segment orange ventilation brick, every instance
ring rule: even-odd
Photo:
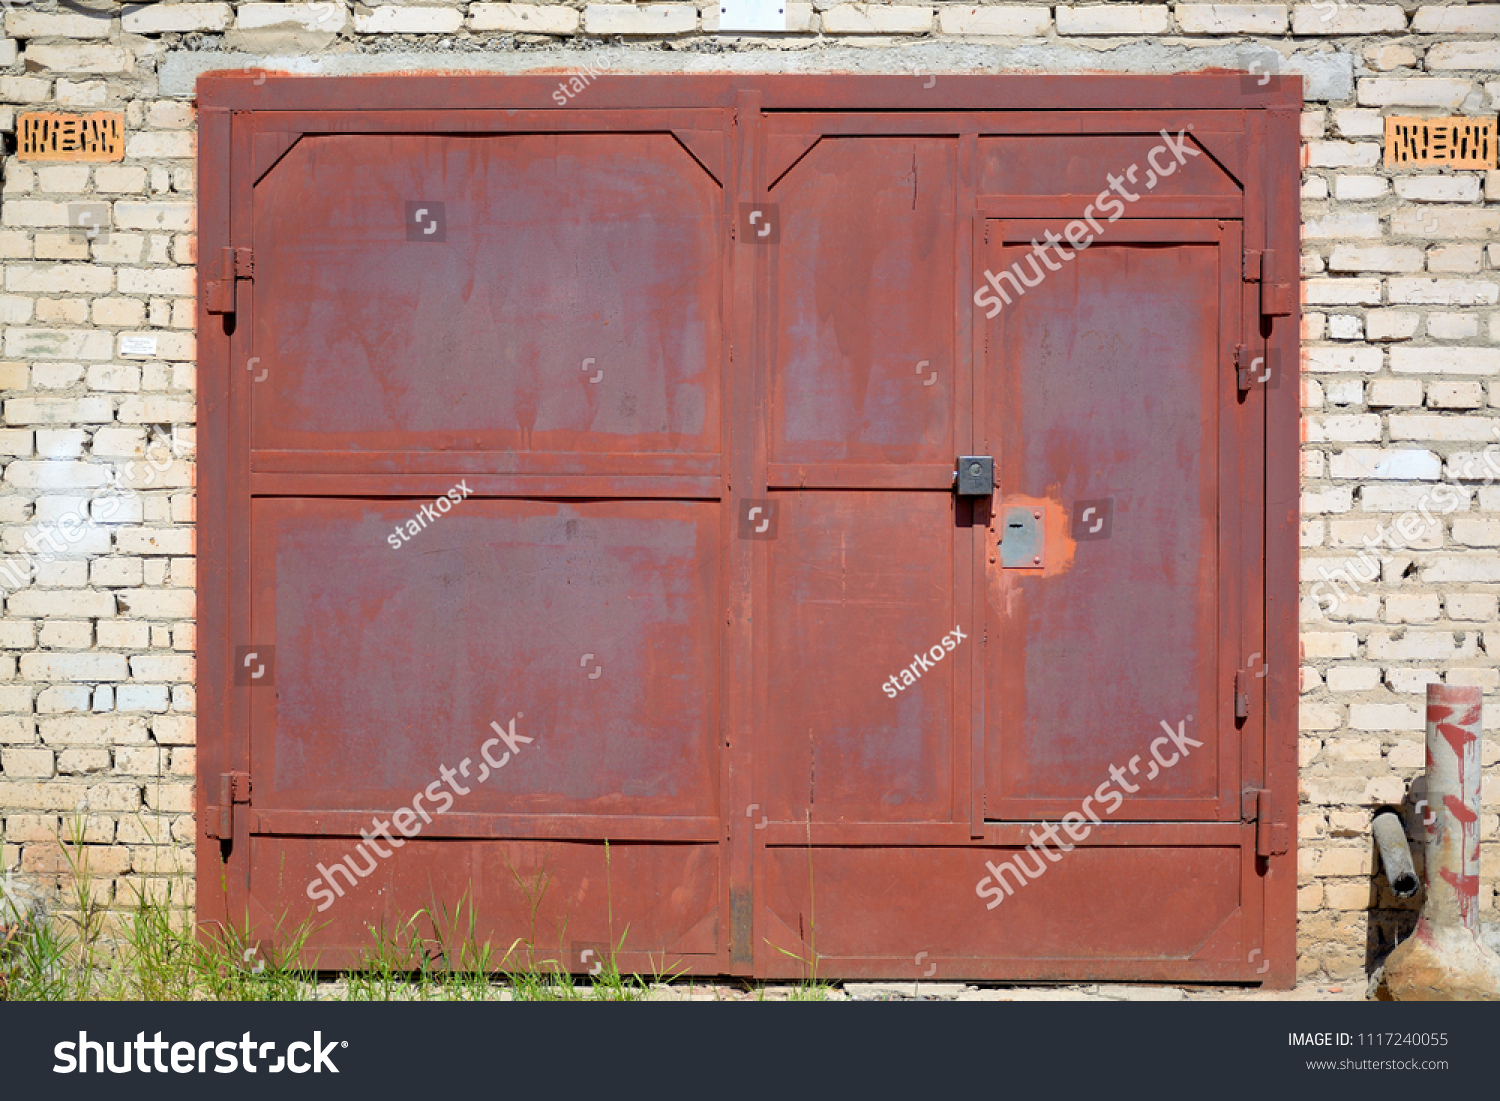
[[[1385,135],[1386,167],[1402,167],[1443,166],[1460,169],[1495,169],[1497,155],[1496,120],[1458,117],[1426,119],[1411,117],[1387,117]]]
[[[18,157],[23,160],[54,161],[114,161],[123,159],[123,115],[119,112],[100,112],[78,115],[49,112],[27,112],[20,115],[18,121]]]

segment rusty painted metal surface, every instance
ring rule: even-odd
[[[1234,356],[1296,364],[1296,314],[1263,316],[1262,279],[1296,280],[1296,81],[1247,89],[1236,76],[943,78],[939,97],[909,77],[603,77],[561,111],[549,77],[304,78],[214,73],[202,79],[201,320],[199,906],[204,923],[249,921],[257,938],[312,919],[310,950],[324,967],[355,963],[370,926],[473,904],[482,940],[531,943],[525,962],[587,973],[612,944],[623,969],[711,974],[1291,982],[1296,854],[1275,841],[1295,801],[1296,384],[1238,387]],[[1088,247],[1054,259],[998,319],[974,295],[1087,213],[1108,176],[1144,164],[1191,125],[1191,148]],[[954,494],[956,455],[993,456],[994,493]],[[998,561],[1006,511],[1034,519],[1027,555]]]

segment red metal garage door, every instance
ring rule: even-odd
[[[1295,384],[1265,367],[1294,362],[1295,194],[1267,186],[1274,162],[1296,156],[1294,86],[1247,89],[1239,79],[943,78],[938,92],[900,78],[604,78],[560,111],[544,78],[311,79],[219,75],[203,80],[200,906],[204,921],[249,920],[260,937],[312,916],[320,964],[349,963],[373,925],[472,899],[483,935],[502,948],[522,937],[575,971],[623,937],[622,968],[722,973],[908,976],[1291,981],[1295,860],[1284,838],[1294,804]],[[955,484],[956,455],[993,459],[993,490]]]

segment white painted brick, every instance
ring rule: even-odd
[[[32,681],[90,682],[124,680],[129,675],[125,655],[102,653],[54,653],[34,652],[20,655],[20,665],[23,676]]]
[[[1367,666],[1338,666],[1328,669],[1326,676],[1326,683],[1331,692],[1345,692],[1370,691],[1380,686],[1380,671],[1377,667]]]
[[[157,295],[190,296],[194,294],[196,286],[195,271],[187,268],[160,268],[154,269],[121,267],[117,269],[116,284],[120,293],[135,295]]]
[[[1355,703],[1350,705],[1350,725],[1353,729],[1376,731],[1409,731],[1425,729],[1425,708],[1419,709],[1414,705],[1392,704],[1365,704]]]
[[[1363,340],[1363,321],[1358,315],[1337,314],[1328,316],[1327,323],[1327,334],[1330,339],[1339,340]]]
[[[1479,328],[1478,319],[1470,315],[1439,313],[1428,316],[1428,333],[1432,338],[1447,340],[1468,340],[1477,336]]]
[[[1381,301],[1381,279],[1312,279],[1302,282],[1304,302],[1310,305],[1378,305]],[[1420,266],[1420,252],[1416,261]]]
[[[1030,37],[1044,35],[1051,26],[1050,9],[1044,6],[1005,4],[989,4],[978,6],[955,4],[942,4],[937,7],[939,28],[943,34],[981,36]]]
[[[1329,270],[1336,272],[1417,272],[1423,269],[1423,251],[1419,248],[1407,246],[1383,246],[1363,247],[1347,245],[1336,245],[1329,259]],[[1379,302],[1379,280],[1372,280],[1376,289],[1375,297],[1369,301]]]
[[[1174,10],[1180,31],[1187,34],[1282,34],[1287,30],[1289,10],[1287,5],[1270,3],[1240,4],[1194,4],[1176,4]]]
[[[94,325],[133,327],[139,327],[145,323],[145,304],[137,299],[120,297],[94,299],[92,306],[91,317]]]
[[[1377,660],[1444,660],[1473,656],[1477,651],[1477,634],[1459,632],[1462,642],[1456,641],[1455,632],[1448,630],[1417,630],[1413,629],[1398,637],[1382,631],[1372,632],[1366,642],[1366,651],[1371,658]]]
[[[169,693],[167,685],[146,685],[124,684],[116,688],[116,710],[121,711],[141,711],[164,712],[168,709]]]
[[[1394,414],[1387,418],[1391,440],[1410,440],[1462,442],[1488,441],[1497,438],[1495,429],[1500,427],[1500,420],[1470,416],[1464,417],[1434,415]]]
[[[147,105],[146,122],[149,127],[156,129],[180,129],[189,128],[195,123],[195,112],[190,104],[169,100],[157,100]]]
[[[1370,442],[1379,441],[1381,437],[1381,418],[1374,414],[1349,414],[1349,415],[1318,416],[1304,417],[1305,442]]]
[[[154,654],[132,656],[129,663],[132,676],[137,679],[155,682],[160,681],[192,681],[194,674],[194,659],[190,656]]]
[[[130,135],[126,141],[126,156],[132,159],[189,158],[196,156],[196,134],[190,131],[151,131]],[[121,222],[122,228],[159,228],[156,226],[132,226]],[[189,228],[182,226],[175,226],[171,228]]]
[[[56,100],[58,106],[67,107],[95,108],[104,106],[108,99],[108,85],[102,81],[76,81],[60,78],[57,83]]]
[[[1334,178],[1334,196],[1341,201],[1362,201],[1377,198],[1387,193],[1390,189],[1389,181],[1382,177],[1373,176],[1340,174]],[[1361,236],[1380,236],[1376,234],[1361,234]]]
[[[1470,209],[1441,207],[1429,209],[1407,207],[1396,211],[1391,216],[1392,235],[1416,237],[1424,241],[1451,239],[1479,239],[1488,241],[1500,235],[1500,210]]]
[[[1419,106],[1456,109],[1470,93],[1471,85],[1468,80],[1445,78],[1403,78],[1370,77],[1357,80],[1357,99],[1361,106]]]
[[[1301,512],[1306,513],[1337,513],[1348,512],[1352,507],[1352,487],[1336,486],[1316,489],[1303,488],[1301,496]]]
[[[1429,271],[1466,274],[1474,274],[1480,272],[1483,266],[1483,246],[1477,243],[1437,247],[1427,250],[1427,266]]]
[[[41,740],[48,745],[132,745],[145,744],[148,740],[147,720],[142,717],[107,715],[103,716],[72,716],[40,720],[38,724]],[[97,679],[112,680],[123,680],[126,667],[125,655],[91,655],[110,661],[109,670],[112,674],[118,669],[119,674]]]
[[[1429,71],[1447,71],[1456,70],[1493,72],[1500,69],[1500,44],[1475,42],[1450,42],[1437,44],[1427,51],[1425,62]]]
[[[1379,348],[1359,347],[1313,347],[1304,350],[1304,370],[1309,373],[1344,372],[1376,373],[1383,367],[1383,353]]]
[[[1364,385],[1363,379],[1328,379],[1326,392],[1329,403],[1337,405],[1354,405],[1362,403],[1363,399]],[[1311,385],[1317,385],[1316,380],[1308,380]]]
[[[104,11],[96,13],[68,12],[48,13],[9,9],[5,18],[5,32],[9,37],[29,40],[47,38],[101,39],[110,37],[111,14]]]
[[[46,490],[97,487],[107,483],[107,468],[101,464],[52,460],[37,462],[17,460],[6,465],[4,477],[6,483],[20,488]]]
[[[49,99],[51,92],[51,82],[47,79],[19,76],[0,76],[0,101],[17,104],[29,104],[44,103]]]
[[[106,398],[15,398],[4,401],[4,414],[6,422],[12,424],[58,424],[65,425],[110,422],[113,418],[113,404]]]
[[[1369,479],[1392,480],[1436,480],[1441,474],[1441,461],[1437,455],[1428,450],[1375,449],[1353,448],[1334,454],[1330,461],[1331,476],[1336,479],[1364,480]]]
[[[1432,202],[1476,202],[1480,197],[1480,180],[1473,176],[1412,176],[1396,178],[1395,183],[1396,194],[1401,198],[1415,201]]]
[[[1453,523],[1452,534],[1455,541],[1465,546],[1482,547],[1491,547],[1500,546],[1500,520],[1492,519],[1456,518]]]
[[[51,330],[20,328],[8,328],[4,335],[4,355],[8,358],[27,360],[41,359],[54,360],[102,360],[112,358],[112,342],[108,332],[77,330]]]
[[[1403,68],[1412,68],[1416,66],[1418,59],[1417,53],[1407,45],[1379,44],[1365,48],[1364,53],[1365,61],[1369,68],[1378,72],[1387,72]]]
[[[148,619],[191,618],[195,613],[195,596],[191,589],[163,589],[142,588],[118,593],[121,614]],[[172,532],[172,545],[184,545],[191,551],[191,532],[183,529],[162,529],[152,534],[159,536]],[[141,550],[135,546],[121,546],[122,552],[159,554],[165,552],[159,545],[151,550]],[[122,531],[121,536],[128,535],[129,531]]]
[[[1305,657],[1309,659],[1331,658],[1336,659],[1354,657],[1358,650],[1358,637],[1352,632],[1304,632],[1301,637],[1301,646]]]
[[[493,3],[475,3],[469,7],[469,29],[476,31],[498,31],[510,33],[569,35],[576,33],[580,22],[579,12],[557,4]],[[274,8],[281,5],[267,4],[266,8]]]
[[[1490,375],[1500,373],[1500,348],[1419,348],[1402,346],[1390,349],[1391,370],[1396,373],[1434,373],[1468,375]]]
[[[1304,218],[1302,233],[1303,240],[1363,238],[1380,238],[1382,234],[1380,216],[1370,213],[1332,213],[1318,218]]]
[[[1392,278],[1389,282],[1390,301],[1394,304],[1488,305],[1493,305],[1500,301],[1500,283],[1451,279]]]
[[[1405,30],[1407,25],[1405,13],[1397,6],[1386,4],[1321,3],[1298,4],[1292,10],[1292,34],[1302,36],[1337,35],[1362,35]]]
[[[1347,139],[1358,138],[1373,138],[1383,140],[1385,124],[1379,111],[1355,108],[1334,109],[1332,117],[1337,134]]]
[[[1351,167],[1366,168],[1373,167],[1379,163],[1381,155],[1381,146],[1373,142],[1348,142],[1314,141],[1307,144],[1308,163],[1311,168],[1347,168]]]
[[[1419,576],[1423,584],[1463,583],[1500,583],[1500,557],[1489,555],[1471,555],[1467,556],[1437,557],[1427,559]]]
[[[1497,617],[1497,597],[1493,595],[1465,593],[1456,593],[1447,595],[1444,602],[1448,616],[1455,620],[1485,622],[1493,620]]]
[[[822,24],[825,34],[922,34],[932,31],[934,19],[934,9],[930,7],[898,5],[854,3],[837,5],[823,12]],[[597,5],[590,5],[586,10],[586,21],[592,34],[593,26],[587,15]]]
[[[1412,29],[1419,33],[1478,34],[1500,34],[1500,4],[1469,3],[1450,6],[1421,6],[1413,19]]]
[[[1404,340],[1412,338],[1416,334],[1421,322],[1421,315],[1397,310],[1371,310],[1366,315],[1366,330],[1367,338],[1373,340]]]
[[[1435,516],[1431,523],[1416,514],[1399,516],[1394,522],[1387,518],[1342,520],[1330,523],[1330,541],[1332,546],[1359,549],[1380,546],[1385,554],[1391,549],[1438,549],[1442,547],[1443,533],[1442,526]],[[1373,603],[1367,617],[1373,619],[1379,608]]]
[[[1483,479],[1487,485],[1500,473],[1500,465],[1495,460],[1492,444],[1482,452],[1456,452],[1448,456],[1446,463],[1448,479],[1471,481]]]
[[[54,72],[75,73],[126,74],[134,71],[134,62],[130,50],[121,46],[32,44],[25,49],[26,64]]]
[[[115,204],[114,214],[116,226],[122,229],[189,231],[194,230],[194,206],[190,203],[143,203],[120,201]]]
[[[1427,406],[1434,408],[1467,409],[1476,409],[1484,406],[1484,386],[1478,382],[1433,382],[1427,386]]]
[[[42,294],[74,293],[89,294],[105,293],[111,289],[112,280],[110,270],[80,265],[57,265],[7,264],[5,268],[5,290],[21,293]]]
[[[122,16],[122,28],[126,33],[141,34],[178,33],[200,31],[222,31],[228,28],[233,18],[231,6],[227,3],[160,3],[126,11]]]
[[[1061,6],[1056,7],[1057,28],[1060,35],[1118,35],[1163,34],[1168,30],[1170,22],[1169,8],[1165,5],[1133,4],[1128,6],[1115,5]]]
[[[460,11],[450,8],[409,6],[382,6],[374,8],[368,15],[356,12],[354,19],[355,29],[358,33],[379,34],[404,34],[451,33],[460,29],[464,18]]]
[[[236,8],[236,25],[239,30],[255,30],[274,27],[295,27],[312,32],[339,33],[348,30],[351,24],[349,12],[343,3],[323,0],[315,3],[243,3]],[[493,6],[510,6],[475,4],[474,9]],[[472,29],[499,29],[476,26]]]

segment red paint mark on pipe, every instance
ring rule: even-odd
[[[1464,826],[1470,826],[1478,821],[1478,814],[1464,803],[1460,797],[1453,795],[1446,795],[1443,801],[1444,805],[1455,818]]]
[[[1477,740],[1478,735],[1470,729],[1458,724],[1439,721],[1436,725],[1437,732],[1450,744],[1455,754],[1462,758],[1467,750],[1468,745]]]

